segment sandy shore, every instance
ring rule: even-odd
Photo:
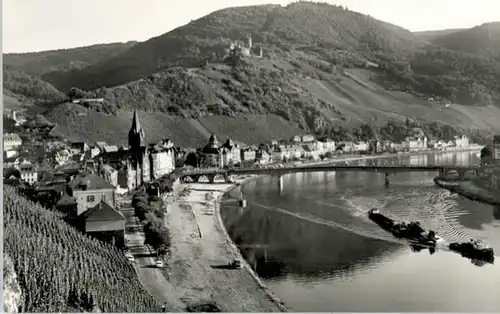
[[[214,301],[224,312],[277,312],[286,311],[285,307],[259,282],[253,272],[244,261],[237,249],[229,238],[222,223],[218,206],[214,206],[224,193],[233,188],[235,184],[200,184],[182,184],[182,191],[176,202],[169,201],[166,222],[171,234],[171,252],[167,262],[168,268],[164,270],[170,284],[174,287],[175,299],[181,301],[187,305]],[[225,268],[235,257],[243,260],[244,269],[229,269]]]

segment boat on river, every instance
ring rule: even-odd
[[[485,261],[489,263],[494,263],[494,250],[483,242],[479,241],[470,240],[469,242],[456,243],[452,243],[449,245],[449,249],[456,252],[461,254],[464,257],[471,259],[475,259]]]
[[[368,213],[370,219],[376,223],[385,230],[393,234],[397,238],[403,238],[409,240],[415,244],[422,245],[429,247],[435,247],[438,242],[442,242],[444,240],[436,235],[434,231],[427,231],[421,227],[419,222],[398,222],[380,213],[378,209],[372,208]]]

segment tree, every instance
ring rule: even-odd
[[[360,128],[360,137],[363,141],[367,141],[374,138],[374,135],[373,130],[371,126],[367,124],[363,124]]]
[[[493,158],[493,151],[491,145],[486,145],[486,146],[482,148],[480,154],[481,164],[490,164]]]
[[[21,178],[20,171],[17,169],[12,167],[10,168],[4,169],[4,177],[7,178],[11,178],[9,177],[13,176],[19,179]]]
[[[406,116],[405,124],[407,129],[409,130],[411,127],[411,120],[407,117]]]
[[[200,155],[196,152],[191,152],[187,154],[184,164],[187,165],[197,168],[200,164],[201,160]]]
[[[136,193],[133,197],[132,201],[132,205],[134,209],[134,212],[137,217],[140,221],[144,221],[146,219],[146,215],[150,210],[150,208],[147,194],[143,191]]]
[[[165,252],[170,245],[170,236],[169,231],[164,225],[163,219],[160,219],[153,214],[149,212],[146,216],[146,223],[144,226],[145,242],[150,245],[156,250],[160,252]]]

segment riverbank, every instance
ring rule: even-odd
[[[458,194],[471,200],[481,202],[489,205],[496,206],[500,206],[500,197],[494,195],[489,191],[481,187],[476,184],[471,180],[466,180],[460,181],[449,179],[437,177],[433,180],[438,187],[444,188],[450,191]]]
[[[223,195],[238,186],[258,177],[258,176],[237,177],[234,184],[218,183],[213,184],[199,183],[181,185],[181,191],[176,202],[167,201],[166,225],[170,232],[171,238],[170,253],[166,261],[166,267],[162,272],[169,286],[168,292],[169,296],[164,298],[174,304],[187,306],[191,305],[212,303],[225,312],[279,312],[288,310],[284,304],[265,286],[252,269],[246,262],[238,249],[231,239],[222,221],[219,205]],[[353,156],[340,156],[325,163],[332,163],[367,159],[392,158],[396,155],[379,155]],[[228,269],[227,265],[235,258],[241,259],[245,269]]]
[[[223,312],[279,312],[286,311],[286,307],[263,285],[242,258],[240,253],[229,237],[222,222],[218,205],[224,193],[234,188],[236,184],[205,184],[199,183],[183,185],[177,202],[168,204],[166,223],[171,235],[171,246],[166,268],[164,271],[172,287],[175,298],[182,301],[186,306],[203,303],[213,303]],[[231,269],[226,266],[232,262],[235,257],[243,260],[244,269]],[[247,179],[236,179],[237,184],[244,183]]]
[[[430,149],[418,151],[406,152],[394,153],[390,153],[375,155],[348,154],[344,155],[338,155],[328,159],[316,161],[308,161],[302,163],[305,165],[315,165],[330,164],[339,162],[343,162],[360,160],[383,159],[403,157],[410,156],[414,156],[429,155],[450,153],[471,152],[479,152],[482,148],[482,146],[476,146],[478,147],[473,147],[453,149],[443,150]]]

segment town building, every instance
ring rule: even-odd
[[[226,165],[230,166],[235,164],[239,164],[241,161],[241,149],[239,145],[233,141],[228,138],[224,144],[222,146],[223,152],[223,164]]]
[[[350,153],[354,151],[355,149],[355,144],[351,141],[344,141],[338,143],[338,150],[343,153]]]
[[[495,135],[493,139],[492,152],[493,153],[492,156],[494,160],[499,160],[500,162],[500,135]]]
[[[454,143],[456,148],[468,148],[469,146],[469,139],[466,135],[462,135],[460,136],[455,136],[454,139]]]
[[[223,151],[220,146],[220,144],[216,136],[212,134],[209,139],[208,144],[200,150],[205,159],[205,163],[207,167],[215,167],[220,168],[224,167],[224,162],[222,152]]]
[[[298,135],[294,136],[293,136],[291,140],[291,142],[296,143],[298,143],[302,141],[302,137]]]
[[[104,146],[103,151],[106,153],[115,152],[119,150],[118,146],[114,145],[106,145],[108,146]]]
[[[34,166],[30,163],[23,163],[19,165],[20,176],[22,180],[30,184],[31,185],[38,181],[38,173]]]
[[[77,202],[77,216],[100,203],[102,201],[108,202],[112,206],[116,206],[116,196],[115,187],[96,174],[82,172],[75,176],[68,184],[69,192],[69,196],[74,197]]]
[[[265,150],[261,149],[256,152],[256,158],[260,164],[267,164],[271,161],[271,157],[269,153]]]
[[[7,159],[12,158],[18,155],[18,152],[14,150],[7,150],[9,151],[4,151],[4,159]]]
[[[13,133],[5,133],[3,136],[3,150],[6,151],[10,151],[22,145],[22,141],[21,137],[17,134]]]
[[[325,138],[323,142],[324,142],[324,150],[327,152],[334,152],[336,149],[336,142],[333,140],[329,138]]]
[[[304,143],[312,142],[315,141],[315,137],[312,135],[305,135],[301,136],[301,141]]]
[[[279,147],[274,147],[270,152],[270,158],[272,163],[282,162],[285,158],[285,152]]]
[[[241,150],[241,162],[253,162],[255,161],[257,157],[256,153],[256,149],[252,147],[247,147],[242,149]]]
[[[316,150],[314,146],[312,145],[302,145],[303,153],[302,158],[317,160],[319,159],[320,151]]]
[[[427,141],[427,137],[423,136],[425,137],[407,137],[405,140],[405,149],[412,151],[427,149],[428,145]]]
[[[78,216],[78,225],[82,231],[104,242],[107,242],[118,247],[124,247],[125,223],[125,218],[121,212],[104,200],[100,200],[99,202]]]
[[[96,143],[101,149],[101,154],[97,157],[98,163],[97,168],[102,171],[102,165],[108,165],[117,170],[117,186],[131,190],[143,184],[159,178],[174,171],[176,162],[176,151],[171,140],[165,140],[155,143],[147,145],[144,132],[141,127],[137,112],[134,111],[131,128],[128,134],[129,149],[114,149],[106,151],[107,144],[102,142]],[[113,186],[115,182],[115,174],[108,169],[106,178]]]
[[[119,186],[118,181],[118,170],[114,169],[111,165],[101,164],[100,167],[99,172],[100,176],[113,186],[118,187]]]
[[[353,150],[359,152],[363,152],[368,151],[369,147],[367,142],[361,141],[353,144]]]
[[[83,142],[72,142],[70,145],[71,152],[74,154],[83,153],[90,149],[90,148],[87,143]]]

